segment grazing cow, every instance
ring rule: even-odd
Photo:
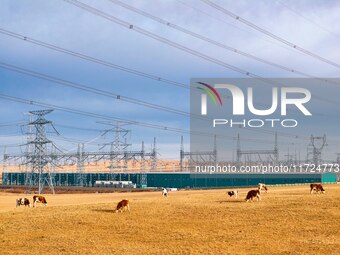
[[[325,191],[322,185],[320,184],[310,184],[310,193],[311,195],[314,190],[316,193],[321,192],[321,193],[325,193]]]
[[[251,202],[254,200],[252,199],[256,197],[258,201],[261,201],[260,193],[261,193],[260,189],[256,189],[258,190],[250,190],[247,195],[245,199],[247,203],[250,199]]]
[[[236,200],[238,197],[238,190],[234,190],[232,191],[228,191],[227,193],[231,199],[232,196],[235,196]]]
[[[26,207],[27,206],[31,207],[31,205],[29,199],[25,198],[18,198],[20,199],[16,199],[16,207],[23,205]]]
[[[258,189],[260,190],[264,189],[266,193],[268,189],[264,183],[258,183]]]
[[[121,201],[117,204],[116,211],[114,212],[118,213],[116,212],[121,212],[127,209],[129,211],[130,211],[129,202],[130,201],[125,199]]]
[[[40,195],[37,195],[33,196],[33,207],[35,207],[37,202],[40,203],[45,204],[43,205],[47,206],[47,202],[45,197]]]
[[[166,188],[162,188],[162,196],[164,197],[168,197],[168,192]]]

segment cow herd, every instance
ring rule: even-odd
[[[261,201],[261,193],[263,189],[266,193],[268,190],[267,186],[263,183],[259,183],[257,187],[257,189],[250,190],[247,194],[245,200],[247,202],[251,201],[252,202],[256,197],[257,201]],[[130,211],[130,205],[129,200],[125,199],[122,199],[117,205],[115,210],[116,214],[117,212]],[[322,185],[320,184],[310,184],[310,194],[315,193],[325,193],[325,191]],[[26,206],[31,207],[30,199],[23,197],[21,198],[16,199],[16,207],[21,206]],[[46,206],[47,202],[45,197],[40,195],[37,195],[33,196],[33,207],[35,207],[37,203],[40,203]],[[234,190],[226,192],[230,198],[234,196],[237,200],[239,194],[238,190]],[[166,188],[162,188],[162,196],[164,197],[168,197],[168,192]]]
[[[36,203],[41,203],[46,206],[47,206],[47,202],[45,197],[40,195],[37,195],[33,196],[33,207],[37,206],[36,205]],[[16,207],[21,206],[25,206],[31,207],[31,204],[29,199],[24,197],[22,198],[16,199]]]
[[[246,202],[253,201],[253,199],[257,198],[257,201],[261,201],[261,193],[263,189],[266,193],[268,190],[267,186],[263,183],[259,183],[257,187],[257,189],[250,190],[247,194],[245,200]],[[322,185],[320,184],[310,184],[310,194],[315,193],[325,193],[325,191]],[[238,190],[233,190],[227,192],[227,193],[231,199],[234,195],[237,200],[238,196]]]
[[[261,199],[261,192],[263,189],[266,193],[268,189],[266,185],[262,183],[259,183],[257,189],[250,190],[247,194],[247,195],[245,199],[246,202],[251,201],[256,197],[259,202]],[[234,196],[237,200],[239,194],[238,190],[231,190],[233,191],[228,191],[227,194],[228,194],[230,198]]]

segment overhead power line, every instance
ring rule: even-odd
[[[0,33],[9,36],[13,38],[19,39],[33,44],[63,53],[76,57],[89,61],[111,68],[119,70],[150,79],[164,83],[180,87],[189,89],[189,86],[186,84],[178,82],[168,79],[151,74],[123,66],[115,64],[111,62],[93,57],[71,50],[67,49],[48,43],[26,36],[7,30],[0,28]]]
[[[132,125],[139,126],[147,128],[156,129],[164,131],[180,133],[185,134],[191,134],[212,137],[214,136],[214,134],[206,132],[193,131],[186,129],[156,124],[138,121],[121,118],[109,116],[107,115],[90,112],[67,107],[60,106],[53,104],[46,103],[12,96],[0,93],[0,98],[11,101],[29,105],[33,105],[42,107],[47,108],[52,108],[60,111],[79,115],[89,117],[110,121],[116,121],[126,123]],[[284,137],[297,138],[305,140],[309,140],[309,137],[305,137],[298,135],[291,134],[282,132],[277,132],[280,136]],[[258,132],[270,134],[274,134],[276,131],[262,130],[255,130]],[[234,137],[225,135],[218,135],[217,137],[223,138],[234,139]]]
[[[151,38],[188,53],[195,56],[199,57],[208,61],[214,63],[227,69],[232,70],[243,75],[250,77],[256,78],[262,80],[266,83],[269,83],[267,79],[243,69],[227,63],[225,62],[211,57],[198,51],[194,50],[183,45],[177,43],[153,33],[134,25],[120,19],[112,15],[106,13],[88,5],[76,0],[64,0],[64,1],[93,14],[101,17],[124,27],[127,28]]]
[[[122,7],[139,14],[143,16],[181,32],[209,43],[216,46],[232,52],[237,54],[251,59],[268,65],[288,72],[304,76],[310,78],[320,79],[321,80],[327,82],[327,80],[321,79],[312,75],[299,71],[293,68],[287,67],[264,59],[240,50],[236,48],[229,46],[224,43],[221,43],[217,41],[182,27],[166,20],[162,19],[144,11],[132,6],[118,0],[108,0],[111,2]]]
[[[72,82],[40,73],[21,68],[13,65],[9,65],[5,63],[0,62],[0,68],[4,68],[13,71],[21,73],[27,75],[35,77],[41,79],[53,82],[53,83],[80,89],[88,92],[106,96],[109,96],[115,99],[119,99],[125,101],[126,97],[114,94],[110,92],[105,93],[105,91],[97,89],[92,88],[87,86]],[[264,133],[266,132],[273,133],[272,131],[264,130],[265,129],[259,130],[258,130],[246,127],[245,129],[252,130],[250,131]],[[192,118],[201,119],[207,121],[211,120],[210,119],[206,117],[202,117],[199,115],[191,115]],[[184,116],[190,117],[190,113],[189,112],[185,112],[183,110]],[[315,115],[319,115],[321,114],[315,113]],[[128,102],[134,102],[130,100],[129,100]],[[331,103],[337,103],[332,101],[331,101]],[[148,106],[152,108],[154,107]],[[144,103],[148,104],[147,102]],[[158,109],[161,110],[163,109]]]
[[[221,66],[239,73],[249,77],[255,78],[262,81],[264,83],[270,85],[274,84],[279,86],[283,86],[284,84],[278,82],[252,73],[248,71],[234,66],[194,50],[180,44],[174,42],[165,38],[129,23],[120,19],[81,2],[76,0],[64,0],[64,1],[93,14],[101,17],[115,23],[151,38],[164,43],[175,48],[179,49],[188,53],[206,60]],[[313,97],[319,100],[328,103],[334,104],[334,101],[327,100],[320,97]]]
[[[281,1],[277,1],[277,3],[281,5],[299,17],[309,22],[315,26],[319,27],[322,30],[330,34],[335,37],[339,38],[339,35],[335,33],[329,29],[325,26],[318,23],[314,20],[308,17],[300,12],[289,6]]]
[[[52,108],[61,111],[75,114],[100,119],[111,121],[118,121],[134,125],[157,129],[176,132],[183,133],[189,133],[191,132],[185,129],[171,127],[160,125],[149,123],[137,121],[114,117],[106,115],[79,110],[67,107],[57,106],[59,105],[50,104],[22,98],[12,96],[4,94],[0,94],[0,98],[8,100],[25,104],[38,106],[46,108]],[[205,133],[201,133],[199,134],[203,134]]]
[[[20,137],[22,134],[18,132],[14,133],[6,134],[1,134],[0,137],[6,137],[4,138],[9,137]]]
[[[330,65],[335,67],[340,68],[340,64],[334,62],[316,54],[297,45],[281,37],[276,35],[269,31],[265,29],[260,27],[253,23],[241,17],[209,0],[200,0],[203,2],[219,11],[232,18],[266,35],[274,39],[307,55],[313,58]]]
[[[273,133],[270,131],[262,130],[260,131],[264,133],[265,132],[271,133],[269,132]],[[32,75],[39,78],[43,78],[38,76],[40,75],[37,76],[36,74],[37,74],[36,72],[35,75]],[[291,134],[290,137],[292,136]],[[23,73],[25,73],[24,71]],[[253,131],[255,131],[254,129]],[[260,132],[259,130],[258,132]],[[13,66],[12,65],[12,67],[13,67]],[[10,70],[11,70],[11,69],[10,68]],[[12,70],[13,70],[13,69],[12,68]],[[25,69],[24,68],[24,70],[25,70]],[[22,73],[22,70],[21,71]],[[27,71],[27,70],[26,69],[26,71]],[[19,72],[20,72],[20,71],[19,70]],[[26,72],[26,74],[27,74],[27,73]],[[39,73],[38,72],[38,74],[39,74]],[[47,80],[48,80],[48,79],[47,78]],[[60,80],[60,79],[59,78],[59,80]],[[54,80],[54,82],[55,82],[55,81]],[[328,101],[327,100],[327,102],[328,102]]]
[[[7,147],[5,148],[10,147],[20,147],[24,145],[21,144],[0,144],[0,147],[4,148]],[[3,160],[0,160],[0,162],[3,162]]]
[[[99,95],[112,98],[118,100],[150,108],[180,115],[186,116],[186,117],[190,116],[196,118],[207,120],[207,118],[202,117],[199,115],[192,115],[188,112],[169,107],[162,106],[157,104],[150,103],[145,101],[129,97],[121,95],[108,91],[104,90],[73,82],[41,73],[19,67],[12,65],[6,63],[0,62],[0,68],[2,68],[23,74],[37,78],[49,81],[59,86],[63,86],[70,87],[80,90]]]
[[[4,68],[31,76],[50,81],[59,84],[59,81],[62,81],[61,85],[63,85],[67,86],[68,82],[64,80],[54,77],[39,73],[20,68],[9,64],[9,68],[7,68],[7,64],[0,62],[0,68]],[[274,132],[267,130],[263,129],[259,130],[246,127],[243,129],[245,129],[249,130],[253,132],[266,133],[272,134]],[[194,118],[201,119],[209,122],[209,118],[202,117],[194,115],[190,117]],[[312,113],[315,115],[325,116],[332,117],[340,117],[337,115],[327,115],[316,113]],[[319,100],[323,100],[330,102],[328,103],[339,104],[339,102],[333,101],[329,101],[330,100],[320,98]],[[285,135],[283,136],[289,135],[287,136],[291,137],[295,135],[288,134],[281,132],[280,135]],[[81,85],[76,83],[70,82],[69,83],[78,85],[79,86],[83,86]],[[188,117],[191,113],[187,112],[186,112]],[[102,95],[101,93],[98,94]],[[102,92],[101,89],[100,92]],[[63,83],[66,82],[65,84]],[[122,96],[121,99],[123,98]]]
[[[72,129],[85,131],[92,132],[103,132],[104,130],[92,128],[86,128],[73,126],[61,124],[53,124],[57,127],[65,128],[68,129]]]
[[[207,12],[200,9],[195,6],[190,5],[188,1],[182,0],[174,0],[176,1],[190,9],[194,10],[199,13],[203,14],[208,17],[217,21],[220,23],[222,23],[232,27],[238,30],[248,34],[251,34],[259,39],[270,43],[289,51],[293,51],[297,52],[295,50],[291,48],[281,44],[281,43],[271,39],[264,36],[261,36],[254,31],[247,30],[237,26],[236,25],[226,21],[227,20],[222,19],[217,16]],[[299,52],[298,51],[299,54],[304,55],[303,53]]]
[[[51,44],[44,42],[10,31],[0,28],[0,33],[10,36],[10,37],[22,40],[26,42],[32,43],[36,45],[48,48],[66,54],[88,61],[89,61],[116,69],[116,65],[112,63],[73,51]],[[125,67],[118,66],[117,70],[118,69],[147,78],[154,80],[160,81],[169,85],[176,86],[186,89],[191,89],[188,85],[178,82],[143,72]],[[331,84],[340,85],[340,83],[328,79],[316,77],[313,78],[318,80],[324,82]],[[324,102],[336,105],[340,103],[327,99],[316,96],[313,96],[317,99]],[[11,65],[12,66],[10,70],[12,71],[16,71],[13,67],[18,69],[20,73],[22,68]],[[226,95],[221,96],[225,98],[230,98],[230,96]],[[297,73],[304,74],[301,72],[297,71],[293,70]],[[306,74],[305,77],[312,77],[312,76]],[[193,92],[199,93],[199,91],[195,90]],[[261,103],[257,103],[258,105],[262,105]],[[28,72],[24,74],[29,75]],[[37,78],[37,76],[33,76]]]
[[[25,122],[21,120],[16,121],[8,122],[0,123],[0,127],[16,126],[21,126],[19,125],[25,124]]]

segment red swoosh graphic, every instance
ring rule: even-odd
[[[198,83],[207,87],[216,95],[219,101],[221,106],[222,106],[222,101],[218,92],[210,85],[202,82],[198,82]]]

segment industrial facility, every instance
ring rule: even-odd
[[[216,135],[214,139],[214,147],[211,151],[197,152],[188,152],[184,150],[183,136],[181,140],[178,165],[170,172],[159,167],[157,156],[156,138],[154,138],[152,150],[148,153],[145,149],[143,141],[140,151],[133,151],[128,149],[127,135],[130,131],[124,128],[122,123],[104,123],[112,126],[104,134],[111,133],[112,140],[101,146],[102,150],[90,152],[84,150],[84,144],[79,144],[77,152],[62,152],[47,136],[47,129],[49,125],[56,132],[52,122],[46,119],[46,115],[54,110],[29,111],[30,120],[27,124],[27,140],[25,152],[20,154],[4,154],[2,180],[2,185],[26,185],[29,193],[36,189],[41,194],[47,185],[54,194],[54,188],[60,186],[101,187],[122,188],[126,187],[133,188],[163,187],[176,188],[205,188],[253,186],[260,182],[268,184],[290,184],[320,182],[337,182],[336,172],[319,172],[309,173],[305,172],[267,173],[252,172],[236,173],[204,173],[195,171],[195,164],[217,166]],[[277,135],[275,132],[274,148],[267,150],[242,150],[240,136],[237,137],[236,162],[232,162],[238,169],[241,164],[246,165],[264,163],[275,165],[279,163]],[[311,142],[308,152],[309,161],[315,164],[322,164],[321,152],[326,143],[326,136],[320,137],[311,136]],[[85,168],[85,163],[109,162],[104,171],[88,172]],[[75,166],[76,171],[63,172],[63,168],[70,164]],[[21,167],[21,171],[7,171],[12,165]],[[323,140],[318,148],[315,140]],[[135,166],[131,172],[131,164]]]

